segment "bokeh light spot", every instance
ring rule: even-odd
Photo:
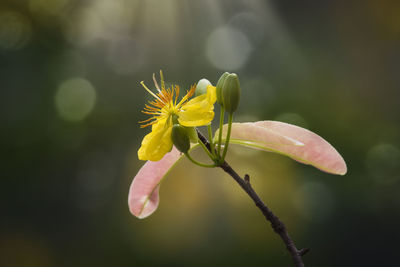
[[[55,95],[55,105],[57,110],[60,117],[68,121],[80,121],[86,118],[90,114],[93,109],[95,105],[96,99],[96,92],[94,88],[89,81],[82,78],[72,78],[74,79],[69,79],[61,83]]]
[[[207,40],[206,47],[206,53],[207,57],[212,64],[218,69],[231,71],[236,70],[242,67],[246,62],[252,49],[252,46],[248,38],[241,32],[231,27],[224,26],[216,29],[210,34]]]
[[[10,11],[0,11],[0,49],[7,50],[16,50],[20,49],[26,45],[31,38],[32,32],[32,28],[30,23],[27,18],[23,15],[19,13]]]
[[[100,41],[111,42],[129,33],[132,23],[132,8],[128,8],[135,3],[129,3],[125,1],[117,1],[100,0],[96,1],[93,1],[85,7],[65,18],[64,33],[67,40],[73,44],[79,46],[89,46],[96,42]]]
[[[97,0],[92,3],[91,10],[93,10],[97,17],[99,17],[102,22],[103,27],[105,32],[110,37],[115,36],[116,33],[122,32],[128,30],[131,24],[131,8],[132,3],[128,3],[131,1],[118,0],[114,1],[104,0]]]
[[[400,150],[395,146],[391,144],[383,143],[373,146],[368,152],[366,158],[366,166],[367,170],[370,175],[377,183],[384,184],[392,184],[400,179]]]
[[[71,43],[78,46],[82,46],[89,45],[93,42],[101,38],[104,34],[104,28],[100,19],[94,12],[87,9],[83,9],[78,12],[74,13],[66,22],[64,26],[64,33],[67,40]]]
[[[310,221],[317,222],[321,222],[325,220],[330,217],[333,211],[334,205],[334,200],[331,192],[324,184],[315,182],[307,182],[301,186],[294,195],[294,205],[300,215],[306,219]]]

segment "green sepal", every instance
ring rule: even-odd
[[[223,106],[222,91],[222,89],[224,85],[226,78],[229,74],[230,73],[226,72],[222,74],[217,83],[216,88],[217,102],[222,106]]]
[[[227,75],[223,84],[221,94],[222,94],[223,106],[227,112],[232,113],[237,109],[240,99],[241,90],[238,76],[234,73]]]

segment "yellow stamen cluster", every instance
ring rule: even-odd
[[[160,89],[155,81],[155,85],[158,90],[157,94],[153,93],[150,89],[149,90],[142,80],[141,85],[152,95],[155,97],[155,101],[149,101],[149,104],[145,104],[145,108],[143,109],[142,113],[152,115],[152,117],[139,123],[145,123],[139,127],[143,128],[152,125],[157,122],[160,117],[171,116],[178,113],[185,102],[194,94],[195,90],[195,85],[191,86],[190,90],[188,90],[186,94],[178,104],[177,102],[180,90],[179,85],[174,85],[170,88],[166,88],[162,79],[162,88]]]

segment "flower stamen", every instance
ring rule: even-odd
[[[153,80],[156,87],[159,93],[162,94],[161,90],[158,84],[154,73],[153,74]]]
[[[161,102],[165,104],[166,103],[162,100],[148,88],[147,87],[144,83],[144,81],[141,81],[141,85],[153,96]]]

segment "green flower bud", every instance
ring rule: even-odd
[[[202,79],[200,80],[199,81],[196,86],[195,92],[195,96],[199,96],[203,94],[206,94],[207,92],[207,86],[212,84],[210,83],[211,82],[206,79]]]
[[[196,128],[194,127],[184,127],[187,132],[188,135],[191,143],[196,143],[198,142],[198,138]]]
[[[217,83],[216,88],[217,102],[222,106],[223,106],[222,95],[222,88],[226,79],[226,78],[229,74],[228,72],[224,72],[226,73],[222,74]]]
[[[190,140],[186,128],[178,124],[175,124],[174,126],[173,124],[171,138],[176,148],[181,152],[186,153],[190,148]]]
[[[237,75],[233,73],[226,76],[224,83],[222,87],[221,94],[223,102],[223,106],[227,112],[232,113],[237,109],[240,99],[241,90],[239,80]]]

